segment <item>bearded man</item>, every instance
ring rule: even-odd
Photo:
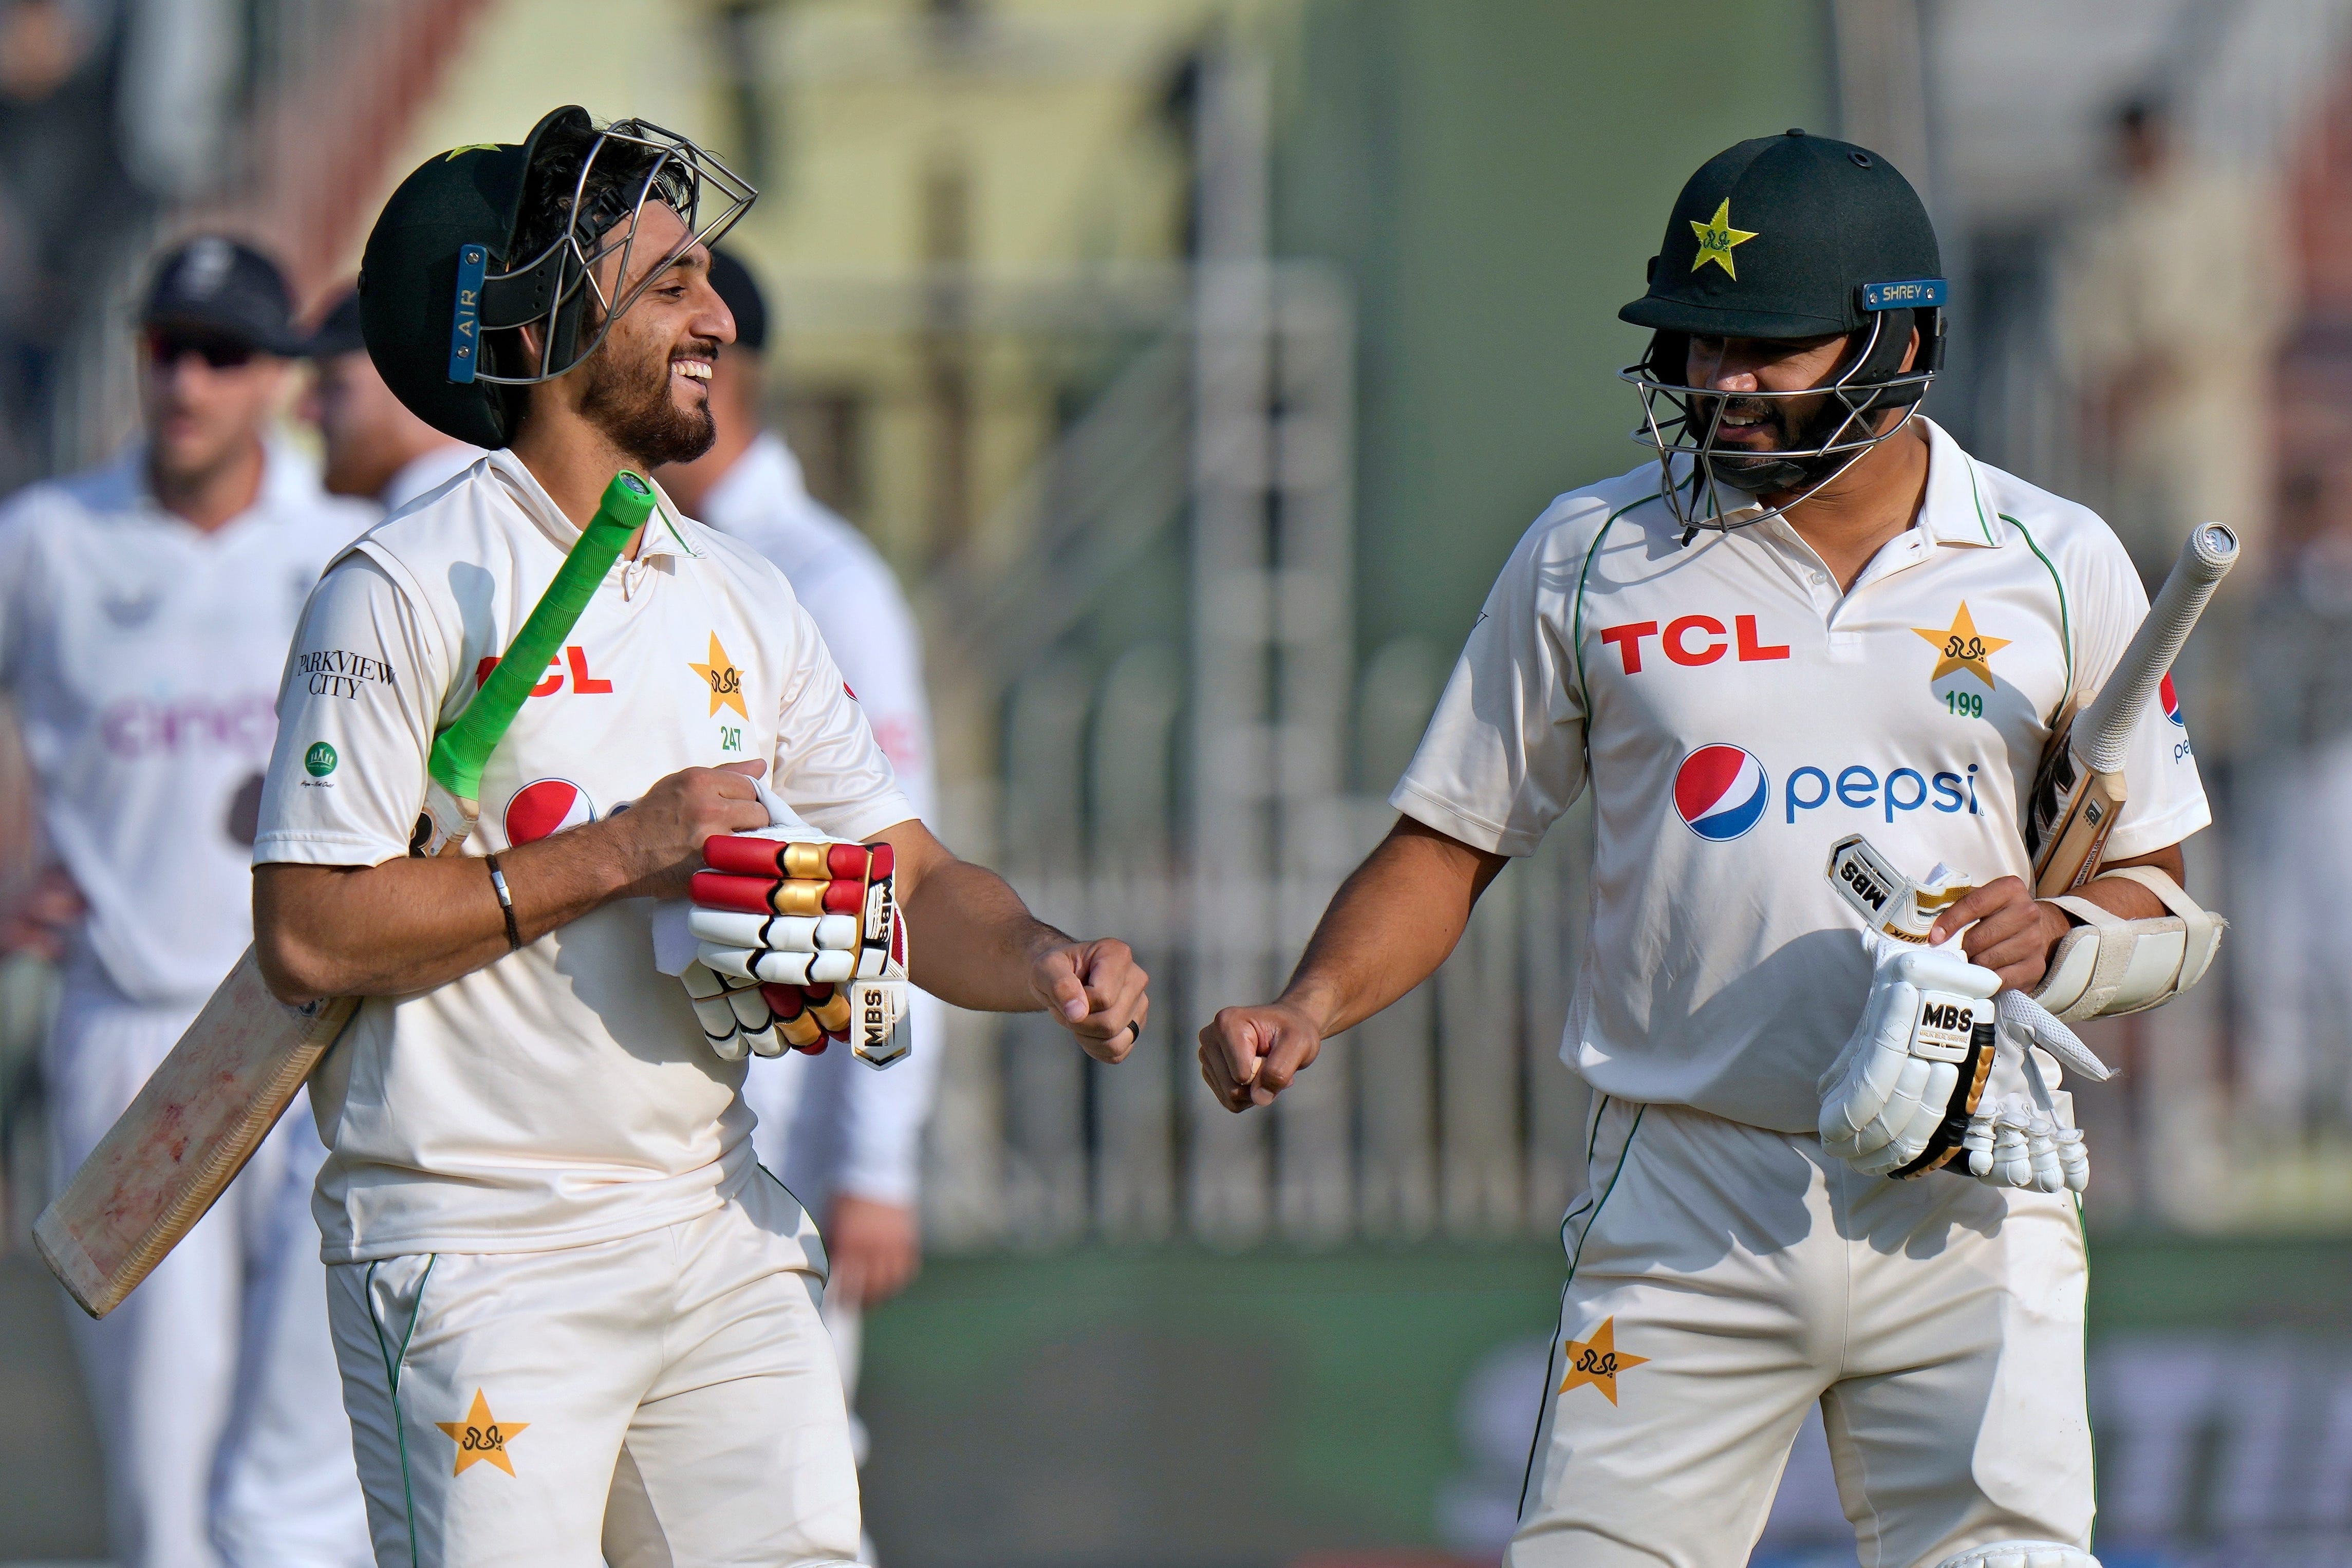
[[[463,710],[623,470],[692,460],[713,441],[707,382],[736,324],[709,280],[709,247],[753,193],[694,144],[636,121],[600,128],[576,107],[548,115],[522,145],[465,147],[427,162],[396,191],[370,237],[361,280],[361,326],[376,369],[419,418],[490,456],[368,535],[330,566],[297,635],[257,850],[257,952],[282,999],[366,998],[313,1082],[329,1155],[317,1186],[337,1346],[379,1563],[468,1564],[845,1563],[857,1557],[861,1526],[845,1403],[819,1314],[827,1261],[809,1215],[753,1159],[740,1036],[711,1026],[705,963],[674,956],[659,905],[701,890],[706,842],[782,826],[895,884],[916,984],[968,1008],[1051,1012],[1099,1059],[1123,1058],[1145,1017],[1144,977],[1121,942],[1076,941],[1037,921],[995,875],[954,858],[914,816],[869,726],[785,577],[760,555],[656,501],[486,765],[471,854],[411,856],[433,735]],[[762,1025],[750,1048],[782,1050]]]

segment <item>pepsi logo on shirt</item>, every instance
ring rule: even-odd
[[[525,784],[509,798],[502,820],[509,843],[514,846],[530,843],[594,819],[593,802],[580,785],[562,778],[542,778]]]
[[[1759,760],[1740,747],[1719,743],[1697,747],[1685,757],[1676,772],[1674,786],[1675,806],[1687,826],[1700,837],[1719,843],[1738,838],[1754,827],[1763,816],[1769,795],[1769,778]]]

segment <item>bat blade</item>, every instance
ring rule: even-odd
[[[304,1009],[289,1008],[269,994],[249,947],[178,1043],[34,1226],[36,1249],[89,1315],[102,1318],[134,1289],[226,1188],[358,1009],[354,998],[327,999]]]
[[[291,1009],[270,994],[250,947],[131,1103],[35,1224],[36,1248],[86,1311],[102,1318],[125,1298],[217,1200],[359,1009],[356,998],[326,999]],[[568,635],[623,547],[656,505],[650,481],[625,470],[609,483],[598,510],[472,703],[436,740],[428,764],[428,794],[411,854],[436,857],[459,853],[474,825],[481,770],[554,647]]]

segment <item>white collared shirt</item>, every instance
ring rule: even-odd
[[[1593,916],[1562,1055],[1599,1091],[1636,1101],[1683,1104],[1767,1129],[1808,1132],[1817,1121],[1815,1082],[1853,1026],[1868,980],[1855,920],[1823,876],[1831,844],[1859,831],[1915,877],[1943,862],[1975,884],[2029,872],[2019,813],[2056,725],[2096,692],[2147,610],[2145,594],[2118,542],[2095,514],[1976,461],[1923,417],[1931,452],[1926,498],[1915,526],[1887,543],[1845,592],[1784,519],[1681,542],[1682,531],[1657,499],[1656,464],[1558,498],[1523,539],[1487,599],[1416,756],[1390,798],[1401,812],[1480,849],[1526,855],[1590,783],[1597,819]],[[2169,685],[2139,722],[2127,764],[2129,795],[2106,851],[2119,860],[2179,842],[2210,818]]]
[[[752,1171],[740,1066],[710,1052],[681,985],[656,970],[647,901],[610,903],[470,974],[415,995],[367,1001],[313,1083],[313,1104],[331,1152],[320,1180],[318,1210],[330,1261],[362,1261],[405,1253],[523,1251],[613,1239],[709,1213]],[[484,769],[473,853],[494,852],[615,813],[677,770],[761,758],[778,794],[824,832],[864,839],[914,814],[812,623],[781,574],[758,555],[677,514],[665,496],[635,558],[616,562]],[[433,735],[456,718],[559,568],[579,532],[511,452],[495,452],[431,497],[373,530],[333,563],[308,607],[287,667],[256,860],[366,867],[404,854],[422,802]]]
[[[483,450],[469,444],[453,441],[436,446],[412,459],[396,471],[379,497],[385,516],[395,512],[460,474],[486,455]]]
[[[809,495],[798,460],[780,436],[763,431],[748,446],[704,499],[702,521],[758,551],[783,572],[821,632],[898,773],[901,787],[924,815],[930,813],[933,785],[931,732],[919,626],[893,572],[863,534]],[[934,999],[918,991],[910,1021],[912,1053],[886,1073],[866,1069],[843,1049],[811,1058],[797,1053],[752,1066],[746,1091],[761,1118],[758,1139],[763,1162],[823,1216],[824,1200],[837,1191],[909,1206],[916,1201],[922,1126],[933,1100],[940,1061],[942,1011]]]
[[[372,507],[327,495],[303,455],[272,441],[255,503],[210,533],[162,509],[147,486],[144,447],[135,444],[100,468],[25,489],[0,510],[0,686],[15,699],[39,790],[41,819],[50,848],[90,905],[83,948],[123,993],[139,1001],[178,1006],[206,997],[250,942],[250,854],[260,783],[275,735],[274,694],[298,615],[324,565],[374,518]]]

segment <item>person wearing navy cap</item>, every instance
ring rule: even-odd
[[[932,807],[933,766],[919,630],[901,587],[886,562],[862,533],[810,495],[796,455],[762,416],[772,318],[750,268],[723,249],[713,253],[710,280],[737,321],[737,341],[720,351],[709,387],[717,439],[704,458],[663,468],[656,477],[691,516],[757,550],[782,569],[819,628],[919,813]],[[917,1204],[921,1131],[937,1086],[941,1007],[918,989],[910,1023],[916,1047],[904,1064],[887,1075],[861,1071],[845,1051],[754,1061],[743,1093],[761,1119],[754,1136],[761,1160],[820,1215],[833,1272],[824,1307],[849,1394],[855,1398],[862,1310],[896,1295],[920,1264]]]
[[[285,281],[271,259],[238,239],[206,234],[161,258],[136,319],[143,436],[96,470],[26,488],[0,510],[0,688],[15,700],[35,763],[49,867],[31,912],[7,936],[59,962],[63,997],[45,1057],[55,1177],[71,1173],[131,1099],[250,939],[251,846],[275,731],[275,691],[300,605],[328,560],[373,520],[373,509],[323,494],[314,467],[271,434],[291,358],[302,348]],[[322,1153],[306,1100],[300,1100],[222,1200],[125,1305],[100,1322],[68,1309],[105,1457],[112,1560],[131,1568],[358,1564],[368,1557],[363,1508],[341,1415],[317,1229],[303,1197]]]
[[[390,514],[469,467],[483,455],[480,448],[444,435],[414,415],[386,385],[369,355],[360,329],[360,299],[356,289],[346,289],[328,308],[302,350],[314,368],[314,380],[304,413],[320,430],[325,455],[324,484],[331,493],[375,500]]]

